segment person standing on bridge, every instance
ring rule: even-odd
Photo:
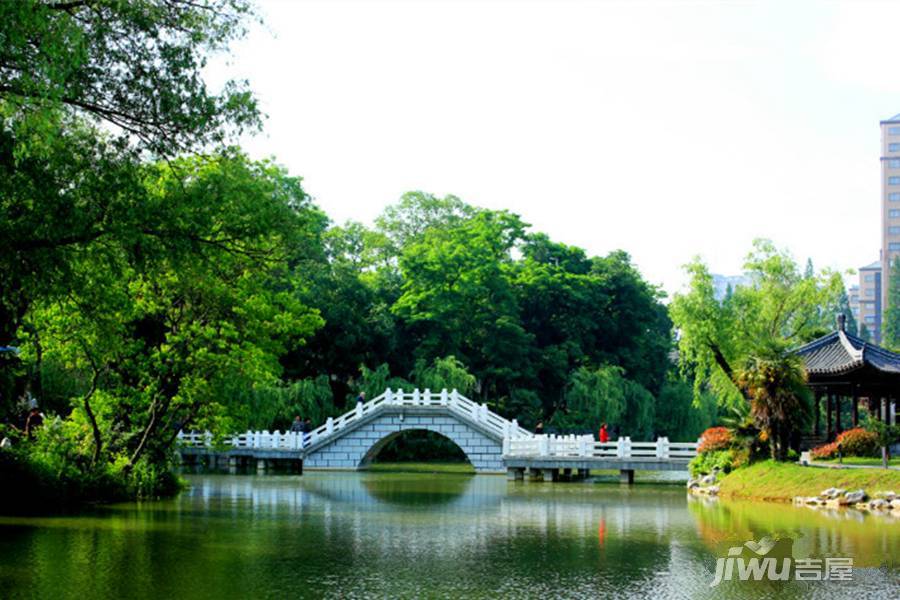
[[[599,440],[601,443],[605,443],[609,441],[609,435],[606,423],[602,423],[599,430]]]
[[[296,415],[289,432],[296,433],[302,433],[303,429],[303,422],[302,418],[298,415]]]
[[[365,403],[366,400],[364,391],[361,391],[357,397],[356,400],[356,404],[359,405]]]

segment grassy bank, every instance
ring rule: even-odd
[[[882,467],[882,458],[854,457],[844,457],[842,462],[846,465],[860,465]],[[837,459],[820,460],[816,459],[815,462],[831,465],[839,465],[842,463]],[[892,467],[900,467],[900,457],[894,457],[889,460],[888,464]]]
[[[463,474],[474,474],[475,470],[470,463],[464,462],[382,462],[370,464],[367,470],[377,472],[397,472],[420,473],[440,473]]]
[[[832,487],[851,489],[863,489],[870,493],[887,490],[900,491],[900,471],[877,469],[835,469],[808,467],[803,467],[793,463],[777,463],[773,461],[766,461],[733,471],[721,480],[719,495],[725,497],[788,502],[795,496],[810,496],[819,494],[822,490]]]

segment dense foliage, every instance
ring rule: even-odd
[[[769,241],[757,240],[744,265],[751,283],[736,288],[723,298],[716,297],[711,276],[706,266],[698,260],[686,266],[692,280],[688,292],[674,296],[669,312],[679,333],[678,347],[683,375],[693,379],[696,398],[710,390],[731,409],[748,412],[765,435],[773,457],[784,461],[791,446],[796,446],[799,436],[812,418],[812,402],[806,387],[804,366],[789,352],[791,348],[820,336],[832,329],[835,315],[842,311],[843,282],[839,274],[828,270],[816,274],[810,262],[803,271],[787,252],[778,249]]]
[[[837,458],[839,451],[842,456],[873,457],[877,456],[880,448],[877,434],[862,428],[854,428],[845,431],[838,435],[834,442],[814,448],[811,453],[814,458],[823,459]]]

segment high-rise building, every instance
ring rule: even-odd
[[[880,122],[881,130],[881,200],[882,224],[881,279],[880,302],[878,321],[882,321],[880,311],[887,306],[887,296],[889,287],[890,265],[893,260],[900,255],[900,113],[886,120]]]
[[[858,298],[859,308],[857,316],[858,331],[862,332],[863,324],[871,335],[874,343],[881,343],[882,297],[882,264],[876,261],[859,269],[859,287]]]
[[[860,288],[858,284],[854,284],[849,287],[848,292],[848,296],[849,304],[854,320],[858,326],[860,322]]]

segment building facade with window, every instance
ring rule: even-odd
[[[879,333],[877,337],[873,335],[875,342],[881,343],[881,312],[887,305],[888,280],[891,274],[891,262],[900,255],[900,114],[881,122],[881,248],[879,298],[875,320],[878,324]],[[860,269],[860,300],[863,300],[863,269]],[[871,274],[871,269],[865,272]]]
[[[881,122],[881,284],[881,307],[887,306],[887,293],[891,262],[900,255],[900,114]]]
[[[857,326],[861,333],[863,324],[875,343],[879,343],[881,339],[882,303],[882,262],[874,262],[859,269],[858,304],[858,311],[855,315],[857,319]]]
[[[848,290],[848,294],[849,304],[854,320],[857,324],[857,330],[860,322],[860,290],[859,285],[851,285]]]

